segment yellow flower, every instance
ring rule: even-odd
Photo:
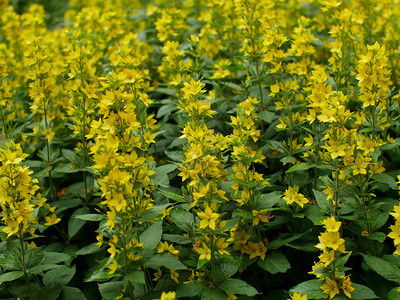
[[[161,269],[158,269],[156,273],[154,273],[154,279],[153,277],[152,281],[159,281],[161,279],[162,273]]]
[[[113,260],[111,264],[107,265],[107,268],[111,270],[107,273],[109,274],[111,274],[115,273],[116,269],[117,271],[118,266],[118,262],[115,260]]]
[[[283,198],[286,202],[288,205],[294,203],[294,202],[298,204],[300,207],[304,207],[304,204],[308,203],[309,201],[303,194],[296,192],[294,188],[292,186],[288,186],[290,187],[284,192],[284,196]]]
[[[344,244],[344,239],[340,238],[340,236],[339,232],[324,232],[318,237],[320,242],[320,243],[315,246],[316,247],[322,250],[326,249],[327,248],[331,248],[334,250],[338,250],[340,246]]]
[[[200,254],[199,260],[204,260],[202,259],[210,260],[211,258],[211,251],[208,246],[204,243],[202,243],[202,248],[198,247],[194,249]]]
[[[219,238],[216,243],[216,244],[219,254],[223,255],[226,254],[226,255],[230,255],[230,253],[229,252],[225,250],[229,245],[226,241],[225,238]]]
[[[260,211],[254,210],[252,211],[253,217],[253,226],[257,226],[259,224],[260,220],[263,222],[268,223],[269,221],[268,216],[264,215],[268,212],[268,209],[265,209]]]
[[[173,280],[178,284],[179,284],[179,280],[178,279],[179,275],[178,272],[177,272],[174,270],[170,270],[171,274],[171,276],[170,274],[172,280]]]
[[[352,287],[352,283],[350,279],[350,278],[349,274],[348,276],[341,276],[342,282],[341,288],[347,297],[351,298],[351,291],[352,293],[355,289],[356,288]]]
[[[56,214],[53,213],[51,216],[52,217],[45,217],[46,223],[44,225],[46,226],[50,226],[56,224],[62,220],[59,218],[57,218]]]
[[[176,296],[176,292],[172,291],[168,292],[163,292],[161,296],[160,300],[175,300]]]
[[[307,295],[303,295],[302,297],[301,293],[295,293],[289,297],[291,297],[291,298],[287,300],[308,300]]]
[[[252,242],[248,242],[248,244],[245,250],[245,253],[250,255],[250,259],[252,259],[259,256],[263,261],[265,259],[265,255],[267,251],[267,250],[263,243],[262,242],[256,243]]]
[[[324,294],[328,294],[330,298],[331,299],[341,292],[339,290],[336,281],[331,280],[331,279],[326,277],[325,279],[324,277],[325,282],[326,283],[322,285],[321,288],[322,289]]]
[[[325,227],[327,232],[338,232],[340,228],[341,224],[341,222],[340,221],[336,221],[334,217],[329,217],[331,218],[328,218],[321,222],[325,225]]]
[[[215,230],[216,225],[216,221],[220,215],[221,214],[214,213],[210,207],[206,207],[206,209],[202,212],[197,213],[197,214],[200,218],[201,219],[199,229],[204,229],[208,227],[214,230]]]
[[[388,237],[394,239],[394,244],[396,247],[399,243],[400,245],[400,226],[396,225],[391,225],[390,228],[391,232],[387,235]]]

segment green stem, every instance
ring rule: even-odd
[[[21,250],[21,259],[24,276],[27,288],[28,289],[29,299],[33,299],[32,292],[29,280],[25,262],[25,247],[24,242],[22,236],[22,230],[20,230],[19,238]]]

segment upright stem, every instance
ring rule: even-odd
[[[28,276],[26,268],[25,259],[25,251],[24,246],[25,248],[24,242],[22,236],[21,228],[20,227],[19,238],[21,250],[21,259],[24,276],[27,288],[28,289],[29,299],[33,299],[32,292]]]

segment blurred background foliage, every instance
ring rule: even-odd
[[[10,0],[10,4],[14,7],[15,11],[20,14],[26,12],[31,4],[39,4],[43,6],[46,12],[46,23],[49,28],[54,28],[61,25],[63,22],[63,18],[64,14],[68,7],[68,0]]]

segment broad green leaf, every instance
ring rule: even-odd
[[[273,191],[273,192],[265,194],[262,194],[257,200],[257,209],[259,210],[271,208],[276,204],[282,199],[282,193],[278,191]]]
[[[105,219],[105,215],[99,214],[82,214],[84,215],[79,215],[75,217],[78,219],[89,221],[103,221],[101,220]]]
[[[64,262],[70,259],[71,259],[71,255],[67,254],[67,253],[49,252],[45,251],[44,254],[43,262],[47,263],[48,264],[56,264],[62,262]]]
[[[171,210],[170,215],[175,225],[179,227],[182,231],[188,232],[192,230],[194,225],[194,219],[193,214],[179,207],[176,207]]]
[[[194,297],[202,295],[204,289],[208,289],[207,288],[204,283],[197,281],[193,281],[187,284],[183,284],[179,285],[176,291],[176,296],[177,298],[186,297]]]
[[[144,271],[133,271],[131,272],[125,276],[124,275],[124,279],[130,281],[142,284],[144,284],[146,283],[145,279],[145,275]]]
[[[395,190],[397,190],[397,184],[395,179],[391,176],[385,173],[382,173],[378,174],[374,174],[372,177],[372,179],[376,180],[378,182],[386,184],[392,189]]]
[[[5,282],[13,281],[23,276],[25,274],[21,271],[12,271],[0,275],[0,285]]]
[[[293,171],[298,171],[307,170],[314,167],[315,165],[315,164],[307,162],[303,162],[298,164],[297,164],[289,168],[286,172],[286,173],[295,172]]]
[[[93,243],[89,245],[84,247],[74,253],[77,255],[84,255],[97,253],[103,250],[105,248],[98,247],[97,243]]]
[[[162,237],[164,240],[175,243],[180,244],[188,244],[192,243],[192,240],[189,238],[183,235],[173,234],[163,234]]]
[[[398,290],[397,292],[398,288],[398,287],[393,288],[391,291],[390,291],[388,296],[388,300],[400,300],[400,293]]]
[[[265,110],[258,113],[258,118],[261,119],[267,123],[272,123],[276,118],[276,114],[273,112],[266,110]]]
[[[85,295],[79,288],[67,286],[64,286],[62,289],[62,299],[65,300],[86,300],[87,298]]]
[[[318,299],[318,300],[326,298],[326,294],[322,293],[321,287],[323,283],[324,282],[318,279],[311,279],[313,280],[306,281],[299,284],[294,287],[289,291],[291,294],[296,293],[294,292],[300,293],[303,295],[307,294],[308,299]]]
[[[324,214],[319,206],[315,205],[307,205],[305,208],[304,212],[306,217],[314,223],[314,225],[321,225],[320,221],[323,219],[324,215]]]
[[[82,169],[78,168],[75,164],[71,163],[68,163],[64,164],[55,168],[54,171],[54,172],[61,173],[76,173],[82,171]]]
[[[369,288],[363,285],[362,285],[354,283],[352,285],[355,290],[351,293],[351,299],[355,300],[372,299],[376,299],[378,298],[373,291]]]
[[[366,237],[371,240],[375,240],[381,242],[379,243],[383,243],[386,238],[386,235],[384,233],[380,232],[375,232],[367,236]]]
[[[106,279],[108,279],[114,277],[114,275],[109,273],[110,270],[107,268],[102,267],[100,269],[93,271],[87,279],[85,279],[85,282],[102,281],[103,281]]]
[[[330,210],[329,206],[330,207],[329,203],[327,199],[327,195],[322,192],[317,190],[313,190],[317,204],[318,204],[319,208],[325,212],[329,212]]]
[[[62,290],[62,286],[58,285],[46,285],[42,287],[41,287],[39,291],[35,293],[34,297],[32,298],[35,300],[51,300],[58,299],[59,296]]]
[[[298,160],[295,157],[291,156],[286,156],[282,158],[281,157],[280,162],[282,162],[283,165],[285,165],[289,163],[295,162]]]
[[[59,265],[55,264],[41,264],[39,265],[29,269],[29,273],[32,274],[39,274],[45,271],[59,267]]]
[[[139,238],[140,243],[143,243],[145,248],[147,248],[153,250],[159,243],[161,239],[162,233],[162,222],[163,221],[159,220],[146,229],[144,232],[142,232]]]
[[[400,281],[400,268],[393,264],[381,258],[380,258],[373,256],[368,255],[364,255],[364,259],[367,264],[376,272],[382,276],[386,279],[391,281],[398,282]]]
[[[217,281],[223,281],[227,279],[233,275],[237,273],[240,266],[242,260],[241,256],[233,256],[226,259],[225,259],[221,262],[217,264],[216,268],[215,277]]]
[[[184,159],[184,155],[183,151],[165,151],[165,153],[168,157],[174,161],[179,162],[183,161]]]
[[[228,279],[219,285],[218,287],[222,290],[228,293],[233,294],[237,294],[250,296],[254,296],[259,293],[258,292],[255,288],[248,284],[244,281],[237,279]]]
[[[67,284],[72,279],[75,274],[76,269],[74,264],[71,268],[67,266],[63,265],[44,273],[46,274],[43,277],[43,282],[45,285],[56,284],[63,286]]]
[[[75,159],[77,155],[77,152],[75,151],[73,151],[69,149],[63,149],[61,150],[63,155],[68,161],[73,162]]]
[[[146,265],[151,268],[156,270],[163,266],[169,269],[176,270],[183,270],[188,268],[181,262],[175,258],[171,255],[166,253],[161,253],[163,254],[155,254],[147,261]]]
[[[302,233],[288,234],[282,234],[280,235],[268,244],[268,249],[272,250],[277,249],[305,235],[308,231]]]
[[[205,290],[204,288],[202,295],[201,300],[227,300],[227,294],[222,291],[218,289],[206,288]]]
[[[156,173],[151,176],[151,181],[152,185],[158,185],[162,187],[169,187],[169,179],[168,174],[172,172],[178,168],[178,165],[172,164],[166,164],[168,165],[163,165],[156,168],[155,171]]]
[[[270,253],[266,255],[264,260],[258,260],[258,265],[265,270],[271,273],[272,274],[281,273],[285,273],[290,267],[290,263],[282,253],[278,251],[279,252],[276,252]]]
[[[98,286],[101,295],[103,300],[113,300],[120,296],[123,289],[124,289],[125,283],[120,281],[112,281],[114,282],[99,283]]]
[[[188,200],[183,196],[174,192],[174,191],[166,189],[158,189],[157,191],[165,196],[178,202],[188,202]]]
[[[251,220],[253,219],[253,215],[250,211],[242,209],[237,209],[233,212],[232,217],[233,218],[238,218],[247,220]]]
[[[70,239],[72,238],[80,231],[87,221],[85,220],[78,219],[77,216],[88,214],[90,212],[89,208],[85,207],[80,207],[82,208],[79,208],[70,216],[68,224],[68,234]]]

